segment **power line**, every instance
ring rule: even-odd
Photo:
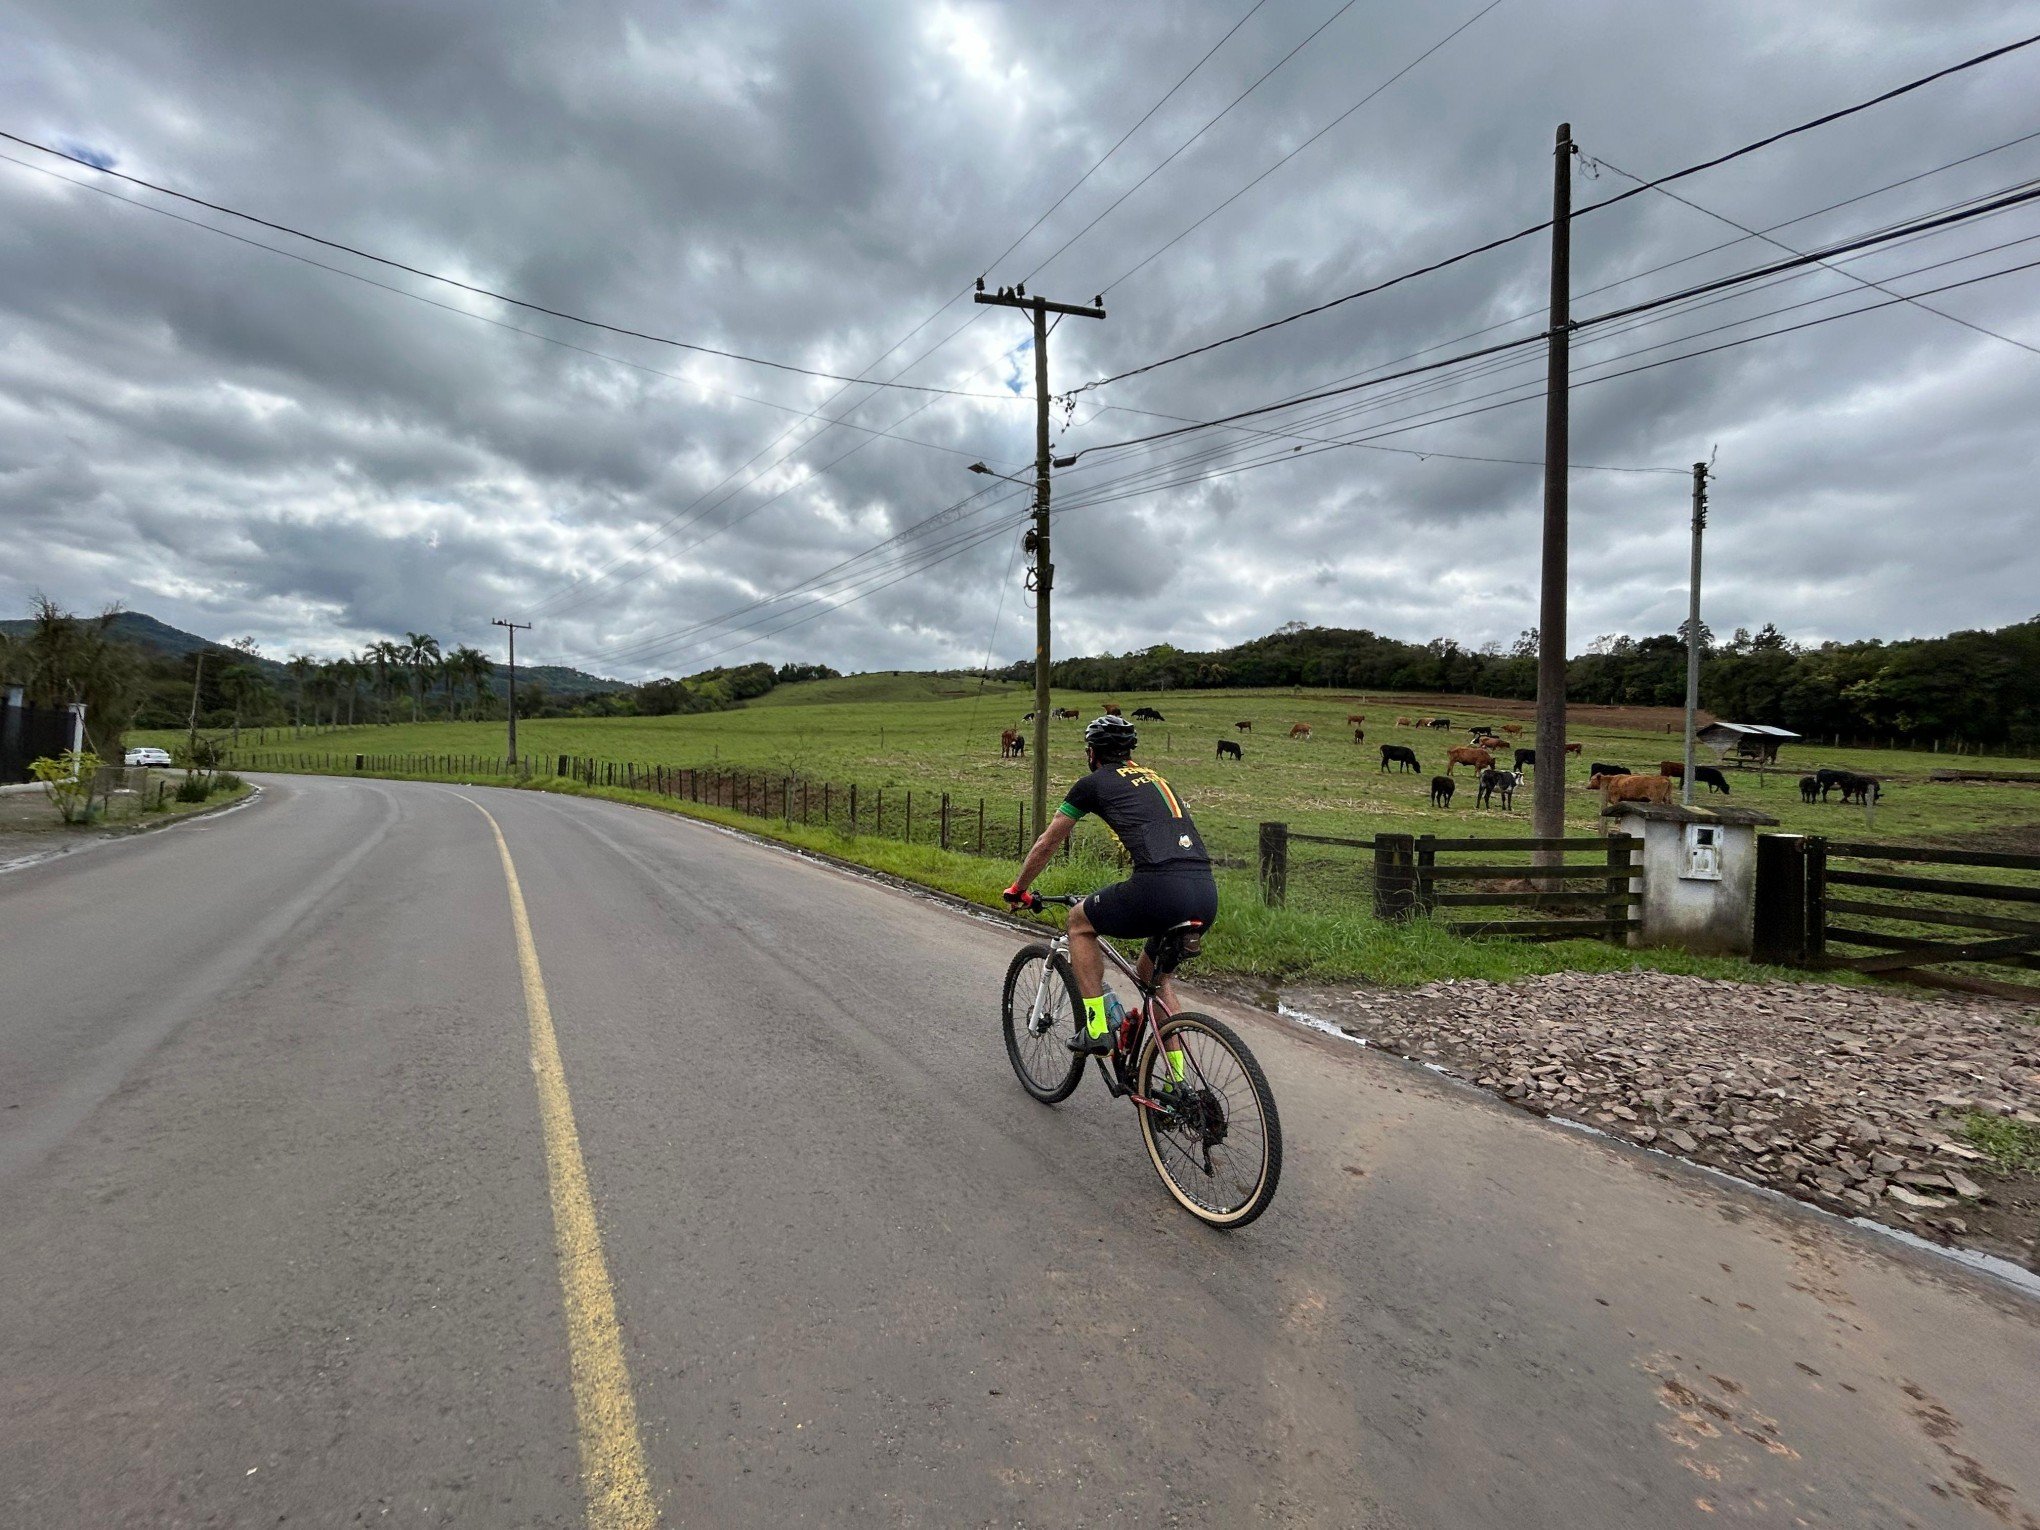
[[[1551,220],[1547,219],[1319,304],[1130,369],[1085,383],[1070,393],[1069,397],[1158,369],[1319,314],[1457,264],[1551,228]],[[1790,138],[1875,107],[1948,77],[2040,42],[2038,33],[1913,80],[1848,107],[1832,111],[1666,175],[1654,181],[1576,210],[1574,218],[1612,206],[1655,188],[1719,166]]]
[[[1487,4],[1389,76],[1301,143],[1294,147],[1215,206],[1101,289],[1104,294],[1111,291],[1249,192],[1340,125],[1499,6],[1504,0],[1488,0]]]
[[[427,280],[533,312],[591,328],[647,342],[823,380],[974,399],[1006,401],[1011,395],[967,392],[934,386],[870,380],[781,362],[594,319],[461,280],[165,186],[149,180],[94,163],[89,159],[1,129],[0,138],[167,196]]]
[[[1792,254],[1805,254],[1795,247],[1703,206],[1679,193],[1660,185],[1653,185],[1603,158],[1595,160],[1642,187],[1654,189],[1669,199]],[[2039,356],[2040,348],[1927,304],[1908,298],[1925,311],[1981,334]],[[1824,259],[1817,259],[1816,263],[1868,288],[1892,295],[1890,289],[1872,279],[1844,270]]]
[[[241,244],[247,245],[434,309],[532,339],[557,348],[649,375],[685,384],[716,395],[758,405],[811,420],[825,419],[816,411],[719,387],[692,377],[605,352],[432,298],[318,259],[246,236],[57,172],[2,153],[0,161],[151,214],[170,219]],[[964,450],[838,419],[824,421],[870,435],[896,440],[939,452],[981,459],[985,453]]]

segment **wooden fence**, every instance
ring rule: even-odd
[[[1833,840],[1822,836],[1765,835],[1758,842],[1755,959],[1811,968],[1838,968],[1901,978],[1927,985],[1991,993],[2030,1002],[2040,1000],[2040,985],[2008,980],[2014,972],[2040,969],[2040,856]],[[1985,879],[1922,874],[1936,867],[2000,871],[2014,875]],[[1866,948],[1870,954],[1839,954],[1830,947]]]
[[[1263,823],[1260,828],[1260,876],[1264,903],[1281,906],[1289,901],[1295,845],[1349,851],[1371,871],[1373,911],[1385,921],[1431,916],[1455,934],[1543,940],[1590,938],[1625,943],[1641,893],[1636,887],[1640,843],[1630,834],[1576,838],[1447,838],[1391,834],[1359,839],[1294,832],[1284,823]],[[1537,858],[1548,854],[1555,864],[1539,864]]]

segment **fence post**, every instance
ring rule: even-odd
[[[1825,955],[1826,839],[1816,836],[1770,834],[1758,836],[1752,959],[1758,962],[1801,967],[1817,965]]]
[[[910,789],[905,795],[904,826],[903,841],[912,844],[912,794]]]
[[[1625,946],[1628,942],[1631,913],[1628,895],[1630,891],[1636,838],[1626,832],[1609,835],[1606,844],[1606,856],[1608,869],[1606,916],[1612,924],[1606,938],[1612,943]]]
[[[1415,900],[1412,869],[1414,863],[1413,836],[1383,833],[1375,838],[1374,909],[1377,918],[1386,921],[1409,919],[1414,910]]]
[[[984,800],[981,796],[978,807],[977,822],[977,852],[981,857],[984,853],[985,841],[985,807]]]
[[[1410,879],[1412,912],[1428,917],[1435,913],[1437,889],[1434,874],[1436,863],[1435,835],[1425,834],[1415,839]]]
[[[791,777],[782,777],[781,802],[782,818],[785,823],[791,824],[790,797]]]
[[[950,794],[945,792],[941,794],[939,832],[939,846],[945,852],[949,849]]]
[[[857,830],[857,785],[853,781],[848,788],[848,814],[850,833],[855,834]]]
[[[878,789],[876,800],[876,823],[874,832],[883,836],[883,807],[884,803],[883,788]]]
[[[1288,830],[1285,822],[1262,822],[1259,827],[1259,876],[1264,905],[1279,906],[1285,904],[1288,861]]]
[[[1828,841],[1825,836],[1808,836],[1806,843],[1806,942],[1808,965],[1823,965],[1826,960],[1827,892],[1827,867]]]

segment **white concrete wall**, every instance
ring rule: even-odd
[[[1640,886],[1644,898],[1629,944],[1674,946],[1703,953],[1748,955],[1752,945],[1757,829],[1747,825],[1716,825],[1722,874],[1718,881],[1682,877],[1687,861],[1686,824],[1624,814],[1615,821],[1618,828],[1640,838],[1642,845]]]

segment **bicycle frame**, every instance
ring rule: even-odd
[[[1133,982],[1143,1001],[1143,1014],[1146,1030],[1158,1048],[1162,1047],[1160,1032],[1162,1024],[1173,1015],[1159,995],[1159,971],[1153,983],[1141,981],[1136,963],[1130,961],[1106,937],[1098,936],[1098,944],[1108,962]],[[1108,1090],[1114,1097],[1130,1096],[1136,1105],[1152,1111],[1165,1109],[1160,1102],[1138,1093],[1130,1081],[1122,1084],[1106,1069],[1107,1056],[1096,1056],[1095,1060]],[[1039,1025],[1049,985],[1045,982],[1037,989],[1031,1008],[1030,1023]],[[1068,932],[1058,932],[1050,943],[1052,955],[1068,960],[1069,944]],[[1137,1055],[1138,1048],[1130,1045],[1122,1051],[1116,1046],[1111,1056],[1116,1064],[1121,1057],[1130,1059]],[[1193,1069],[1197,1065],[1193,1057],[1189,1063]]]

